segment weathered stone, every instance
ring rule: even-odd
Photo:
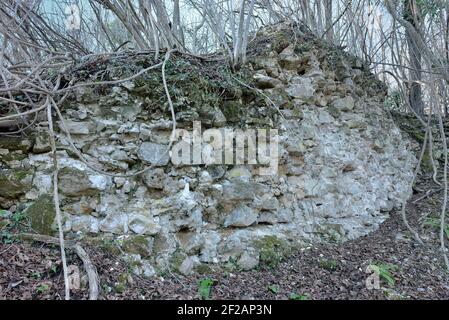
[[[58,185],[60,192],[68,196],[96,195],[105,188],[106,181],[104,177],[95,175],[90,176],[84,171],[68,167],[64,167],[66,168],[61,169],[58,176],[59,180],[59,185]]]
[[[32,142],[29,139],[21,137],[11,137],[3,136],[4,135],[0,136],[0,148],[9,150],[10,151],[17,151],[19,150],[23,152],[29,151],[32,146]]]
[[[54,232],[52,226],[54,222],[56,213],[55,210],[53,198],[49,195],[42,195],[28,207],[25,211],[26,215],[29,219],[32,230],[40,234],[47,235],[52,235]]]
[[[274,77],[278,76],[279,72],[279,70],[278,72],[279,66],[276,58],[272,57],[257,57],[253,59],[253,65],[255,70],[264,70],[269,76]]]
[[[164,189],[165,183],[165,173],[163,169],[161,168],[155,168],[157,169],[150,170],[144,173],[143,176],[143,180],[145,184],[146,185],[150,188],[159,189],[161,190]]]
[[[353,110],[355,105],[354,100],[351,96],[346,96],[348,97],[337,99],[332,102],[332,106],[338,110],[343,111],[349,111]]]
[[[141,176],[111,177],[94,173],[70,150],[66,136],[58,129],[61,208],[64,215],[64,232],[78,232],[84,237],[97,233],[102,245],[112,243],[118,253],[126,249],[132,271],[150,276],[170,268],[186,274],[204,269],[210,264],[234,262],[242,270],[248,270],[260,263],[275,266],[295,243],[321,241],[343,241],[364,235],[376,229],[391,209],[401,204],[411,194],[410,186],[416,160],[410,152],[408,140],[403,137],[383,107],[385,88],[366,70],[351,70],[352,58],[326,46],[315,48],[315,41],[296,41],[279,24],[268,32],[262,42],[256,40],[257,49],[238,75],[249,84],[263,89],[265,97],[235,82],[205,75],[213,64],[203,70],[200,61],[193,63],[180,57],[173,98],[178,128],[191,131],[191,121],[203,121],[206,126],[234,129],[257,128],[275,128],[279,134],[279,162],[276,175],[266,176],[258,174],[260,167],[251,165],[170,165],[167,149],[172,128],[172,121],[158,70],[149,71],[146,75],[108,89],[106,95],[90,90],[87,104],[82,102],[68,105],[61,109],[70,126],[74,142],[96,168],[113,173],[130,174],[154,164],[159,168],[151,168]],[[45,138],[37,137],[33,149],[28,139],[0,137],[0,157],[3,168],[0,172],[0,207],[13,211],[23,211],[18,202],[41,202],[40,195],[52,192],[52,158]],[[115,78],[115,68],[110,68],[111,77]],[[196,266],[198,259],[205,264]],[[15,171],[25,173],[14,176]]]
[[[181,264],[178,269],[179,272],[186,276],[191,274],[196,266],[198,266],[200,263],[199,259],[196,257],[186,257]]]
[[[79,122],[70,120],[66,120],[64,121],[65,127],[70,134],[79,135],[88,135],[92,133],[93,133],[93,124],[89,122]],[[58,122],[59,125],[62,131],[63,126],[61,122]]]
[[[301,62],[301,58],[297,55],[295,54],[293,45],[290,45],[282,51],[279,55],[279,63],[283,69],[290,70],[297,70],[299,67]]]
[[[258,215],[255,211],[247,206],[243,205],[240,205],[231,212],[226,218],[224,224],[225,227],[247,227],[255,223],[257,220]]]
[[[81,216],[76,216],[72,217],[71,222],[71,230],[75,232],[91,233],[95,234],[99,232],[99,221],[97,218],[90,216],[85,215]]]
[[[237,266],[243,270],[246,271],[253,269],[259,265],[259,258],[258,254],[251,254],[248,252],[244,252],[241,256],[237,262]]]
[[[255,199],[254,203],[254,207],[263,210],[276,210],[279,206],[279,202],[276,197],[275,197],[271,194],[265,194],[261,197]]]
[[[146,258],[150,257],[152,252],[154,240],[153,238],[140,235],[135,235],[133,236],[127,236],[122,242],[121,247],[124,252],[132,254],[139,254],[142,258]]]
[[[274,78],[258,73],[253,76],[254,82],[255,80],[256,86],[260,89],[265,89],[274,88],[283,84],[282,83],[279,79]]]
[[[169,158],[168,145],[165,145],[148,142],[144,142],[140,147],[137,154],[141,160],[154,165],[163,166],[168,164]]]
[[[35,138],[35,142],[33,146],[33,152],[36,153],[43,153],[51,151],[51,147],[49,134],[47,130],[42,130],[37,133]]]
[[[315,92],[312,82],[309,78],[297,77],[295,77],[290,83],[290,85],[285,89],[287,94],[292,97],[297,99],[306,100],[312,98]]]
[[[252,176],[252,175],[248,168],[244,166],[238,166],[228,171],[227,175],[228,179],[235,180],[235,179],[239,179],[243,181],[249,181]]]
[[[257,222],[260,224],[262,223],[265,224],[269,224],[274,225],[279,222],[277,216],[274,212],[268,211],[262,211],[259,215]]]
[[[128,217],[120,212],[110,212],[100,223],[100,231],[105,232],[117,234],[124,234],[128,232]]]
[[[161,228],[161,226],[156,222],[155,221],[153,217],[149,215],[137,214],[131,214],[129,217],[129,229],[138,234],[153,235],[155,235],[160,232]]]
[[[223,200],[229,202],[229,201],[244,200],[252,200],[255,196],[255,188],[253,184],[249,182],[247,182],[240,180],[229,182],[225,182],[223,185]]]
[[[33,173],[30,171],[19,169],[4,169],[0,171],[0,196],[5,198],[9,198],[13,199],[23,194],[31,189],[31,184],[33,176]]]
[[[188,253],[192,253],[200,249],[202,244],[203,244],[203,240],[199,233],[194,232],[182,231],[183,232],[178,232],[176,235],[176,239],[177,239],[180,247],[184,252]]]

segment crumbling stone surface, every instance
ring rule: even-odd
[[[408,198],[416,159],[409,150],[409,144],[383,107],[386,88],[367,71],[359,60],[308,36],[290,42],[290,31],[279,25],[259,32],[249,55],[249,63],[236,75],[250,86],[245,87],[228,77],[224,66],[177,56],[167,65],[167,76],[174,103],[178,129],[192,130],[192,121],[201,121],[205,128],[232,129],[269,128],[279,131],[279,164],[275,175],[260,175],[260,165],[174,165],[165,150],[170,139],[172,123],[159,69],[103,91],[82,87],[62,108],[73,141],[94,167],[113,173],[132,173],[153,164],[143,175],[126,178],[103,175],[88,168],[71,150],[67,137],[61,129],[57,132],[61,205],[67,236],[102,240],[106,234],[125,252],[139,274],[153,275],[168,268],[187,274],[206,264],[230,263],[247,271],[260,263],[275,264],[290,248],[313,242],[345,241],[365,235],[377,229],[392,209]],[[46,136],[40,129],[34,147],[28,143],[1,143],[0,157],[2,164],[0,194],[4,208],[12,199],[27,206],[35,216],[35,207],[43,205],[41,196],[52,192],[51,172],[52,160]],[[131,74],[148,63],[149,58],[137,55],[132,58],[120,57],[101,66],[112,73],[122,71],[117,77]],[[266,101],[270,98],[279,111]],[[54,210],[48,205],[46,216]],[[47,233],[50,229],[39,226]]]

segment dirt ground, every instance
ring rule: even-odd
[[[117,257],[91,247],[85,247],[98,270],[101,289],[100,298],[109,300],[120,299],[197,299],[207,296],[211,299],[293,299],[297,300],[314,299],[449,299],[449,273],[445,271],[444,264],[438,242],[438,229],[434,222],[438,216],[441,193],[437,193],[414,204],[415,200],[423,197],[427,193],[418,190],[410,201],[406,212],[412,226],[417,229],[425,242],[425,246],[418,245],[412,238],[404,226],[399,212],[392,213],[390,218],[375,232],[363,238],[341,244],[327,245],[320,245],[296,251],[275,268],[261,268],[248,272],[225,272],[218,270],[199,275],[187,277],[174,273],[167,274],[163,277],[151,279],[130,275],[129,267]],[[13,242],[0,244],[0,299],[63,299],[64,288],[59,251],[57,246]],[[380,273],[380,288],[369,290],[366,285],[366,279],[374,274],[366,271],[369,265],[377,266]],[[85,278],[81,261],[69,250],[68,255],[69,264],[77,266],[81,271],[81,279]],[[71,292],[73,299],[87,299],[88,295],[87,285]],[[420,184],[419,190],[436,190],[438,187],[427,185],[425,181]],[[210,289],[210,295],[204,293]]]

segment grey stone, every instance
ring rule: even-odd
[[[169,158],[168,145],[159,144],[148,142],[144,142],[140,147],[137,154],[141,160],[154,165],[163,166],[168,164]]]
[[[260,89],[267,89],[274,88],[283,84],[279,79],[274,78],[258,73],[253,76],[253,78],[257,87]]]
[[[161,226],[156,222],[155,221],[153,217],[149,215],[139,214],[130,214],[128,221],[128,225],[130,230],[137,234],[154,235],[155,235],[160,232],[161,228]]]
[[[35,142],[33,146],[33,152],[36,153],[45,153],[51,151],[50,137],[49,136],[48,131],[44,130],[40,131],[38,131],[35,138]]]
[[[259,265],[259,255],[257,254],[251,254],[247,252],[244,252],[241,256],[237,262],[237,266],[245,271],[248,271],[253,269]]]
[[[164,189],[165,183],[165,173],[163,169],[161,168],[155,168],[157,169],[149,170],[143,174],[143,180],[146,186],[150,187],[148,188],[160,189],[160,190]]]
[[[194,268],[200,264],[198,257],[189,257],[185,258],[179,267],[179,272],[186,276],[191,274],[193,272]]]
[[[89,122],[78,122],[70,120],[64,120],[65,128],[66,128],[70,134],[79,135],[88,135],[92,133],[93,133],[93,124]],[[63,127],[62,122],[58,122],[59,126],[62,130]]]
[[[59,181],[58,185],[60,192],[68,196],[97,195],[102,189],[103,191],[104,187],[105,182],[104,179],[98,176],[90,176],[84,171],[69,167],[65,167],[59,171],[59,176],[58,174]]]
[[[240,205],[231,212],[226,218],[224,224],[225,227],[247,227],[253,224],[257,221],[258,214],[252,209],[247,206],[243,205]]]
[[[307,100],[313,97],[315,92],[311,79],[307,78],[299,77],[295,77],[288,87],[285,89],[287,94],[292,97],[297,99],[306,100]]]
[[[120,212],[110,212],[100,223],[100,230],[103,232],[118,234],[124,234],[128,232],[128,217]]]
[[[332,102],[332,106],[339,110],[344,111],[350,111],[354,109],[355,104],[354,99],[350,96],[346,96],[348,97],[342,98],[336,99],[336,100]]]
[[[54,232],[53,225],[55,218],[56,213],[53,198],[52,196],[46,194],[42,195],[27,208],[24,213],[29,219],[32,230],[40,234],[47,235],[53,235]]]
[[[76,232],[93,233],[95,234],[99,232],[99,222],[97,218],[91,216],[87,216],[86,215],[82,216],[76,216],[72,217],[71,222],[71,227],[72,231]]]
[[[255,187],[253,183],[239,180],[236,180],[231,182],[225,182],[223,185],[223,201],[248,200],[252,200],[255,196]]]
[[[0,169],[0,196],[7,198],[15,198],[23,194],[31,189],[31,184],[33,177],[33,172],[29,170],[15,169]]]

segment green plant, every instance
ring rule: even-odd
[[[57,269],[58,269],[57,265],[52,265],[50,270],[51,270],[52,273],[56,274],[57,273]]]
[[[9,214],[10,213],[6,210],[0,210],[0,218],[8,218]]]
[[[211,289],[214,282],[210,279],[204,279],[200,281],[199,286],[199,294],[203,300],[209,300],[210,298]]]
[[[268,286],[268,290],[275,294],[277,294],[279,290],[279,289],[278,285],[273,284]]]
[[[18,211],[14,213],[13,213],[11,217],[11,219],[15,224],[16,222],[16,224],[21,222],[25,220],[26,219],[26,215],[22,212]]]
[[[331,260],[325,259],[321,259],[319,262],[320,267],[327,270],[331,271],[335,271],[336,270],[338,266],[338,262],[336,260],[330,259]]]
[[[36,293],[41,294],[42,294],[49,290],[50,288],[48,284],[42,283],[44,284],[40,284],[36,289]]]
[[[372,264],[368,267],[380,276],[380,278],[384,281],[392,288],[395,284],[395,280],[393,274],[390,272],[398,269],[398,267],[392,264],[379,263],[377,264]]]
[[[13,236],[10,232],[6,231],[1,231],[0,234],[0,243],[7,244],[11,244],[15,242],[15,240]]]
[[[434,229],[439,230],[441,226],[441,222],[439,218],[428,217],[424,222],[423,225],[426,226],[430,227]],[[449,240],[449,225],[445,223],[444,227],[444,231],[446,235],[446,236]]]
[[[305,294],[299,295],[295,293],[291,293],[289,297],[290,300],[309,300],[309,298],[310,298],[308,294]]]
[[[15,242],[18,240],[14,236],[16,229],[20,229],[27,225],[23,222],[26,221],[26,216],[23,212],[19,211],[12,213],[8,211],[4,210],[0,210],[0,242],[4,244],[10,244]]]

